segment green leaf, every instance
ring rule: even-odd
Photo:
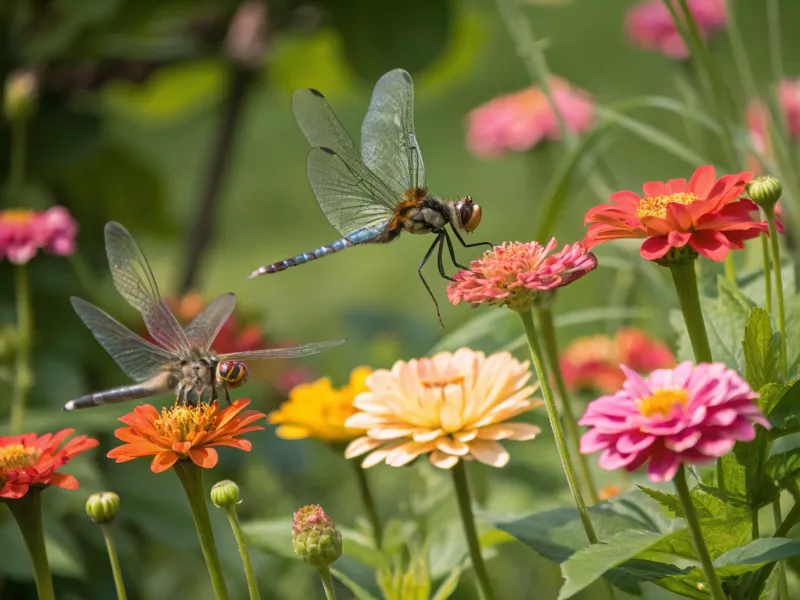
[[[294,553],[291,541],[292,519],[266,519],[242,523],[242,530],[247,543],[267,553],[287,558],[298,559],[297,555]]]
[[[452,571],[445,581],[439,586],[431,600],[447,600],[455,591],[458,585],[463,569],[460,566]]]
[[[795,540],[783,538],[759,538],[743,546],[731,550],[719,557],[714,562],[715,568],[734,567],[742,567],[748,570],[755,570],[768,563],[783,560],[790,557],[800,555],[800,540]]]
[[[769,439],[767,431],[757,425],[755,439],[749,442],[739,442],[735,444],[733,454],[738,462],[744,467],[745,475],[745,492],[747,504],[751,507],[757,509],[771,503],[779,492],[767,472],[767,455],[769,447]]]
[[[773,438],[777,432],[776,430],[786,429],[800,425],[800,378],[788,382],[769,413],[768,418],[773,428],[772,434]]]
[[[783,489],[793,482],[800,472],[800,449],[796,448],[789,452],[773,455],[767,460],[767,471],[771,478]]]
[[[671,494],[652,489],[637,484],[638,489],[652,498],[671,512],[674,516],[678,517],[683,516],[683,511],[678,496],[674,494]]]
[[[378,600],[345,574],[335,568],[330,569],[331,574],[345,586],[355,596],[356,600]]]
[[[779,370],[778,365],[780,341],[780,334],[773,334],[769,315],[763,308],[757,307],[751,310],[745,332],[743,347],[746,378],[751,387],[757,390],[770,383],[775,383],[779,378]]]

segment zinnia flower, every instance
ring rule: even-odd
[[[626,26],[630,40],[644,49],[658,51],[672,58],[685,59],[689,57],[689,50],[676,27],[670,12],[661,0],[647,0],[636,5],[629,9],[626,16]],[[688,0],[687,5],[703,37],[707,38],[714,32],[724,29],[727,23],[727,15],[725,0]],[[682,14],[678,1],[674,0],[674,4],[680,16]]]
[[[536,242],[506,242],[484,253],[481,258],[470,263],[470,269],[456,273],[447,288],[448,298],[455,306],[463,300],[476,306],[483,303],[505,305],[515,310],[528,310],[538,292],[550,290],[569,284],[596,268],[597,264],[595,256],[581,243],[567,245],[559,252],[550,254],[556,246],[556,239],[552,238],[545,247]]]
[[[35,256],[38,250],[43,249],[55,255],[69,255],[75,251],[75,237],[77,233],[77,225],[65,208],[57,206],[42,212],[20,209],[0,211],[0,261],[4,258],[15,264],[25,264]]]
[[[213,468],[219,459],[214,446],[231,446],[247,452],[252,448],[250,441],[237,437],[244,433],[265,428],[249,425],[267,415],[253,410],[238,414],[250,403],[250,399],[239,399],[220,411],[216,402],[210,403],[201,402],[197,406],[176,404],[162,409],[160,413],[151,405],[141,405],[119,419],[129,427],[115,430],[116,437],[126,443],[111,450],[107,456],[115,459],[117,463],[124,462],[143,456],[154,456],[150,469],[156,473],[165,471],[181,459],[191,459],[198,467]]]
[[[797,139],[800,135],[800,78],[795,79],[785,79],[779,84],[778,91],[778,97],[780,106],[783,112],[789,136],[792,139]]]
[[[467,147],[478,158],[497,158],[508,152],[517,152],[529,150],[545,139],[557,141],[561,137],[557,119],[546,96],[538,85],[510,94],[498,97],[475,109],[468,115],[467,136]],[[549,83],[551,94],[567,129],[577,134],[584,132],[593,125],[595,118],[594,109],[590,96],[585,92],[573,87],[561,78],[552,77]]]
[[[696,366],[687,361],[672,369],[655,370],[647,379],[623,365],[627,378],[621,390],[591,402],[579,423],[591,428],[581,439],[581,452],[587,454],[603,450],[598,463],[603,469],[612,470],[622,467],[631,472],[647,462],[650,481],[670,481],[682,463],[705,464],[730,452],[737,441],[749,441],[755,438],[754,422],[769,429],[769,424],[753,400],[758,396],[738,374],[721,363],[702,363]]]
[[[585,241],[589,249],[608,240],[627,238],[646,238],[640,249],[641,256],[648,260],[660,260],[673,248],[679,249],[687,246],[698,253],[715,261],[722,261],[730,249],[743,249],[745,240],[756,237],[768,228],[766,222],[753,221],[757,208],[752,201],[739,198],[753,175],[748,172],[726,175],[715,181],[715,169],[704,165],[696,170],[687,184],[686,179],[674,179],[667,182],[650,182],[643,185],[643,198],[631,191],[622,191],[611,195],[612,204],[595,206],[587,212],[584,222],[590,224]]]
[[[279,410],[272,412],[269,416],[270,423],[279,424],[276,434],[284,439],[298,439],[311,437],[327,442],[347,442],[363,434],[363,429],[345,427],[346,420],[357,412],[353,404],[357,395],[368,391],[366,379],[371,372],[370,368],[360,367],[352,371],[349,384],[337,389],[333,388],[329,378],[323,378],[313,382],[299,385],[290,391],[288,401],[282,404]]]
[[[568,344],[561,353],[560,364],[565,382],[569,390],[587,389],[598,390],[604,393],[612,393],[621,387],[625,380],[625,375],[620,368],[621,363],[640,373],[649,372],[659,368],[667,368],[675,366],[675,358],[667,345],[636,328],[627,327],[619,329],[613,338],[603,334],[579,337]]]
[[[484,353],[463,348],[454,353],[443,352],[428,358],[396,362],[391,370],[377,370],[366,379],[371,391],[357,396],[354,405],[361,411],[348,419],[345,424],[349,427],[366,429],[366,435],[351,442],[345,452],[346,459],[368,454],[361,465],[364,469],[385,461],[388,465],[398,467],[408,464],[420,455],[429,454],[430,462],[436,467],[450,469],[461,459],[474,460],[496,467],[506,466],[510,456],[498,440],[531,440],[540,432],[539,428],[529,424],[504,422],[539,405],[541,401],[530,398],[536,388],[527,384],[530,377],[527,362],[522,364],[505,351],[486,357]]]
[[[22,498],[32,486],[54,486],[72,490],[78,489],[78,482],[73,476],[55,472],[61,467],[66,464],[75,456],[98,445],[98,441],[82,435],[71,439],[61,447],[62,442],[73,433],[74,429],[64,429],[54,434],[50,433],[39,436],[33,433],[28,433],[17,436],[0,436],[0,497],[14,499]]]

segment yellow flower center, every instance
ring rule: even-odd
[[[154,426],[160,435],[176,441],[193,441],[200,432],[215,430],[217,419],[217,415],[212,405],[207,403],[201,403],[196,406],[176,404],[169,408],[162,408],[161,417],[154,422]]]
[[[675,405],[679,404],[685,407],[688,402],[688,392],[684,389],[657,389],[651,396],[638,400],[638,407],[640,414],[645,417],[649,418],[655,415],[659,415],[666,418],[670,415]]]
[[[12,470],[22,469],[36,464],[40,456],[41,452],[37,447],[26,447],[19,443],[15,443],[0,447],[0,473]]]
[[[641,199],[636,209],[637,215],[640,219],[646,217],[654,217],[662,219],[666,219],[667,206],[671,203],[675,203],[684,205],[688,205],[699,199],[697,196],[691,193],[677,193],[666,196],[648,197]]]
[[[10,210],[0,211],[0,220],[16,223],[23,223],[29,221],[33,217],[34,213],[33,211],[24,209],[8,209]]]
[[[421,383],[425,388],[431,389],[438,388],[442,389],[452,384],[455,385],[463,385],[465,377],[459,374],[448,378],[444,378],[433,380],[422,380]]]

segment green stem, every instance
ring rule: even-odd
[[[712,362],[712,357],[700,303],[694,260],[691,260],[669,266],[671,273],[696,360],[698,362]]]
[[[229,600],[228,594],[217,550],[215,543],[206,501],[206,496],[203,491],[203,470],[190,461],[186,460],[179,460],[173,467],[183,486],[191,508],[203,553],[217,600]]]
[[[334,587],[329,567],[318,567],[318,571],[322,581],[326,597],[326,600],[336,600],[336,596]]]
[[[475,525],[466,470],[463,460],[459,460],[452,469],[453,478],[459,510],[473,568],[475,572],[481,594],[482,600],[493,600],[494,596],[480,549],[480,546]]]
[[[752,540],[756,540],[760,537],[759,518],[759,513],[758,508],[752,507],[751,510],[751,534]]]
[[[33,383],[33,374],[30,363],[32,328],[32,313],[30,287],[27,269],[25,265],[14,265],[16,305],[18,322],[17,329],[17,342],[14,387],[11,405],[10,431],[13,436],[22,432],[27,395]]]
[[[373,536],[376,549],[381,549],[383,535],[382,524],[371,491],[365,470],[360,465],[360,461],[351,461],[350,462],[353,466],[360,498],[368,519],[372,528]]]
[[[127,598],[118,557],[116,549],[111,532],[110,527],[105,524],[101,524],[100,528],[104,537],[111,566],[117,594],[118,600],[125,600]]]
[[[780,359],[782,374],[786,377],[787,369],[787,361],[786,338],[784,299],[778,235],[775,219],[774,208],[770,207],[765,210],[769,231],[770,242],[772,253],[772,259],[775,282],[775,290],[777,301],[777,324],[781,339],[780,350]]]
[[[768,236],[763,232],[761,236],[762,253],[765,291],[765,299],[766,309],[769,314],[772,314],[772,279],[770,265],[770,252]]]
[[[790,599],[786,574],[785,565],[784,561],[778,561],[778,593],[779,600],[788,600]],[[774,523],[777,528],[782,521],[780,498],[780,494],[772,503]]]
[[[225,508],[231,526],[244,567],[250,600],[260,600],[260,595],[257,580],[251,562],[244,537],[235,507],[232,505]]]
[[[733,258],[733,254],[729,252],[724,261],[724,271],[726,279],[731,283],[736,284],[735,266]]]
[[[23,536],[32,564],[36,587],[39,600],[56,600],[46,551],[42,521],[41,500],[41,489],[32,487],[22,498],[6,501],[13,515]]]
[[[691,498],[685,473],[685,468],[681,464],[675,477],[675,485],[692,539],[695,552],[700,562],[711,596],[715,600],[726,600],[726,595],[722,589],[702,534],[700,523]]]
[[[794,527],[800,520],[800,502],[796,502],[792,508],[773,535],[773,537],[786,537]]]
[[[24,182],[27,147],[27,129],[25,119],[19,119],[10,124],[11,132],[11,140],[9,173],[8,184],[8,200],[13,205],[20,204],[22,199],[22,190]]]
[[[547,360],[556,388],[560,403],[559,412],[563,419],[566,429],[568,441],[572,447],[573,457],[577,457],[577,462],[583,481],[583,486],[589,497],[591,504],[597,504],[599,500],[596,486],[586,456],[580,453],[580,432],[576,418],[572,409],[570,399],[559,363],[558,346],[552,312],[549,308],[539,308],[537,311],[543,344]]]
[[[780,82],[783,78],[783,68],[781,48],[780,14],[779,7],[779,0],[767,0],[768,32],[768,37],[770,52],[770,60],[772,72],[772,78],[774,82]]]

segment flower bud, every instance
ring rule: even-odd
[[[342,537],[332,521],[319,505],[310,505],[301,508],[294,514],[292,530],[292,542],[294,550],[305,562],[318,568],[326,567],[337,560],[342,555]]]
[[[211,490],[210,494],[212,502],[219,508],[227,508],[235,505],[241,502],[240,497],[239,488],[237,484],[230,480],[222,480],[214,485]]]
[[[746,190],[751,199],[757,204],[765,209],[770,209],[775,206],[782,194],[782,185],[779,179],[770,176],[763,176],[752,179],[746,186]]]
[[[28,120],[34,113],[37,101],[38,91],[38,83],[36,75],[31,70],[16,70],[9,74],[5,83],[3,110],[5,118],[10,122],[23,122]]]
[[[96,523],[101,524],[108,524],[114,519],[118,511],[120,502],[119,496],[112,492],[102,492],[91,495],[88,499],[85,506],[87,515]]]

